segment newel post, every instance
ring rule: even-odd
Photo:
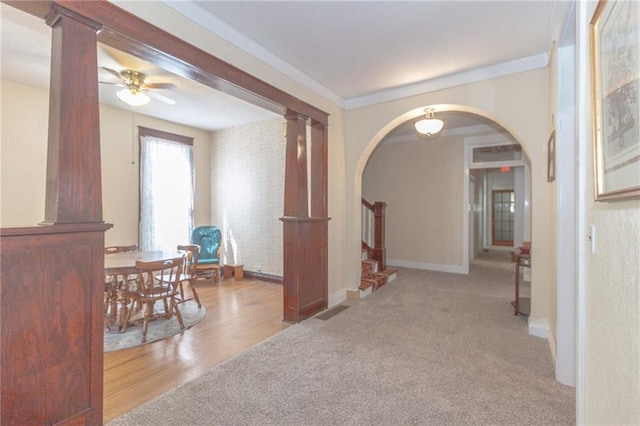
[[[386,270],[386,258],[385,235],[385,216],[386,202],[375,202],[373,206],[374,210],[374,241],[373,258],[379,262],[379,267],[382,271]]]

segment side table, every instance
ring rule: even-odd
[[[223,278],[227,279],[233,276],[236,281],[243,279],[243,264],[226,264],[223,268]]]
[[[514,308],[514,315],[520,314],[525,316],[529,316],[530,312],[530,298],[524,297],[520,299],[519,291],[521,270],[519,269],[522,267],[531,267],[531,256],[528,254],[515,254],[515,261],[516,265],[515,270],[515,300],[511,303]]]

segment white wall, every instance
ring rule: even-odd
[[[640,200],[609,202],[594,202],[593,168],[592,111],[590,100],[589,25],[596,3],[579,2],[577,6],[577,48],[578,68],[576,77],[580,192],[578,241],[580,257],[578,309],[579,321],[579,371],[585,375],[578,378],[580,390],[579,400],[583,401],[581,414],[585,424],[638,424],[640,418]],[[589,238],[591,225],[595,227],[595,252],[591,252]]]
[[[138,242],[138,153],[137,126],[143,126],[194,138],[194,158],[196,178],[195,215],[195,225],[208,223],[210,215],[210,194],[209,187],[210,165],[210,144],[208,132],[103,105],[100,105],[100,125],[103,196],[103,220],[114,225],[105,235],[105,244],[110,245],[130,244]],[[48,114],[48,90],[2,80],[2,169],[0,173],[2,184],[1,192],[2,208],[1,226],[35,225],[44,219]]]
[[[1,159],[0,182],[0,226],[33,226],[44,220],[47,152],[46,145],[48,130],[48,90],[22,85],[6,80],[0,80],[1,89],[0,94],[1,99],[0,152]]]
[[[363,196],[370,201],[386,201],[386,237],[387,261],[388,265],[454,272],[462,272],[462,230],[461,214],[463,183],[463,143],[460,137],[441,137],[427,142],[417,139],[411,142],[391,143],[380,146],[370,158],[362,178]]]
[[[285,140],[283,134],[284,118],[278,118],[220,131],[212,133],[211,154],[211,222],[223,231],[223,248],[221,256],[222,263],[242,263],[246,270],[279,276],[283,275],[283,224],[279,219],[283,216],[284,196]],[[235,256],[231,248],[236,247]],[[230,244],[232,235],[234,244]]]

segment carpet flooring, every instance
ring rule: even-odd
[[[474,266],[469,276],[400,268],[397,280],[363,299],[343,302],[350,307],[325,320],[311,318],[284,331],[187,383],[110,422],[110,426],[131,425],[563,425],[575,424],[575,390],[555,382],[551,355],[547,340],[527,335],[527,319],[514,315],[510,302],[513,297],[513,272],[497,268]]]
[[[119,332],[115,327],[110,331],[104,330],[104,352],[116,351],[141,345],[142,329],[142,323],[139,319],[138,324],[129,326],[124,333]],[[158,319],[149,322],[149,327],[147,333],[147,340],[145,344],[152,343],[180,333],[180,327],[177,319],[175,316],[170,319]],[[185,331],[194,325],[204,317],[206,313],[204,306],[198,307],[196,301],[190,300],[178,305],[182,315]],[[154,310],[160,312],[164,311],[162,302],[157,302]],[[134,319],[141,317],[142,311],[134,315]]]

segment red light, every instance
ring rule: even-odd
[[[500,171],[503,172],[508,172],[510,171],[510,167],[508,166],[501,166]]]

